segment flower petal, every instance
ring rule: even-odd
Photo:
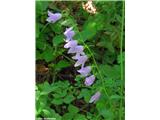
[[[76,40],[72,40],[70,41],[64,45],[64,48],[72,48],[77,46],[77,41]]]
[[[79,53],[83,52],[84,49],[83,46],[77,45],[79,46],[73,47],[71,47],[68,52],[69,53]]]
[[[74,66],[76,67],[80,65],[82,65],[82,67],[83,67],[88,58],[85,54],[84,56],[79,56],[77,57],[78,61],[76,62]]]
[[[88,86],[92,85],[93,84],[95,80],[95,76],[93,75],[90,76],[85,79],[85,85]]]
[[[83,67],[79,70],[76,71],[79,72],[82,76],[86,77],[91,71],[91,67],[89,66],[85,67]]]
[[[68,27],[64,33],[64,34],[67,38],[67,40],[73,39],[72,38],[75,34],[75,33],[72,29],[74,28],[72,27],[69,28]]]
[[[90,103],[94,102],[95,103],[100,97],[101,93],[99,91],[95,93],[91,98],[89,102]]]
[[[59,13],[52,13],[49,11],[48,10],[48,15],[49,17],[45,20],[52,23],[54,23],[60,19],[61,19],[62,15]]]

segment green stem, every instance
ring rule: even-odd
[[[122,19],[121,34],[121,38],[120,47],[120,51],[121,65],[120,63],[121,67],[121,81],[122,79],[121,88],[121,92],[120,90],[121,94],[120,92],[121,96],[123,96],[123,92],[124,84],[123,86],[124,82],[124,78],[123,71],[124,70],[123,65],[123,40],[124,30],[123,32],[124,26],[124,15],[125,3],[123,0],[122,3],[123,1],[122,6]],[[121,99],[120,103],[120,107],[119,111],[120,109],[119,113],[120,112],[119,116],[119,120],[121,120],[123,115],[122,111],[123,113],[122,109],[123,105],[123,99]]]
[[[76,62],[67,56],[63,54],[62,54],[64,57],[73,63],[74,63]]]
[[[40,36],[46,28],[50,23],[48,22],[42,29],[39,35]]]
[[[90,54],[92,58],[96,68],[100,76],[101,82],[102,82],[103,88],[104,91],[108,98],[108,96],[109,96],[107,92],[105,87],[105,83],[101,74],[98,66],[95,59],[93,54],[92,53],[92,52],[88,46],[88,45],[84,43],[86,42],[84,42],[80,33],[77,27],[77,32],[78,30],[80,36],[80,40],[83,44],[85,48],[86,47]]]

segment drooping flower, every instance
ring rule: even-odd
[[[48,10],[48,15],[49,17],[45,20],[51,23],[54,23],[60,19],[61,19],[62,15],[59,13],[52,13],[49,11]]]
[[[85,79],[85,85],[88,86],[92,85],[93,84],[95,80],[95,76],[93,75],[90,76]]]
[[[85,53],[83,52],[79,53],[76,53],[76,55],[72,57],[72,59],[77,60],[79,59],[80,55],[85,55]]]
[[[68,54],[71,53],[82,53],[84,49],[84,47],[80,45],[76,45],[78,46],[72,47],[70,48],[68,52]]]
[[[85,67],[81,67],[81,69],[79,70],[76,71],[79,72],[82,76],[86,77],[91,71],[91,67],[89,66]]]
[[[72,29],[73,29],[71,26],[69,29],[68,27],[64,33],[65,37],[66,37],[65,41],[67,42],[64,46],[64,48],[69,48],[68,53],[68,54],[73,53],[71,54],[75,53],[75,56],[72,57],[72,59],[77,60],[74,66],[76,67],[81,65],[81,69],[76,71],[78,72],[84,77],[86,77],[85,80],[84,84],[87,86],[89,86],[93,84],[95,80],[95,76],[94,75],[90,75],[91,69],[91,67],[89,66],[85,66],[85,62],[86,62],[88,58],[83,51],[84,49],[84,47],[80,45],[78,45],[76,40],[73,40],[73,35],[74,37],[75,33]],[[96,92],[91,98],[89,102],[90,103],[94,102],[95,103],[99,98],[101,94],[100,92]]]
[[[75,48],[77,45],[77,41],[76,40],[72,40],[70,41],[64,45],[64,48]]]
[[[84,66],[84,65],[88,58],[86,55],[82,55],[84,56],[80,56],[79,55],[78,60],[75,64],[74,66],[76,67],[80,65],[82,65],[83,68]]]
[[[74,28],[71,27],[69,29],[68,27],[64,33],[65,37],[66,35],[66,42],[70,41],[75,34],[75,33],[72,29]]]
[[[95,103],[100,97],[101,93],[99,91],[95,93],[91,98],[89,102],[89,103],[93,103],[94,102]]]

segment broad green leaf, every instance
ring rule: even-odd
[[[79,99],[83,97],[86,102],[88,102],[90,100],[91,94],[90,90],[86,89],[82,89],[82,92],[81,90],[79,97],[78,95],[78,99]]]
[[[46,48],[42,54],[43,60],[44,58],[46,62],[49,62],[53,60],[54,58],[53,50],[49,48]]]
[[[114,65],[113,67],[108,65],[100,65],[100,67],[99,67],[102,74],[105,76],[109,77],[111,79],[120,79],[120,74],[121,76],[120,72],[121,68],[120,70],[120,65]]]
[[[103,38],[100,40],[101,41],[96,44],[97,46],[107,48],[110,52],[114,53],[115,52],[114,47],[112,41],[111,41],[106,37],[104,38]]]
[[[59,98],[53,98],[52,103],[56,105],[61,105],[63,102],[62,98],[57,99]]]
[[[96,104],[96,108],[98,109],[100,115],[101,115],[106,119],[113,118],[113,113],[111,111],[107,110],[107,108],[105,104],[101,102],[99,102]]]
[[[71,94],[69,95],[68,95],[63,99],[64,103],[69,104],[76,98]]]
[[[74,120],[87,120],[84,115],[80,114],[76,114],[74,118]]]
[[[49,116],[47,117],[51,116],[51,114],[49,110],[45,109],[43,109],[42,111],[44,115],[45,116]]]
[[[38,16],[38,14],[42,14],[42,12],[46,10],[48,6],[48,2],[46,1],[47,2],[41,1],[36,1],[36,12]]]
[[[54,46],[58,46],[60,44],[64,42],[64,36],[63,35],[59,35],[54,37],[52,42]]]
[[[42,41],[38,40],[36,42],[36,48],[41,49],[39,50],[44,50],[46,46],[46,43]]]
[[[64,68],[70,66],[70,63],[69,62],[65,60],[63,60],[59,61],[55,66],[55,69],[59,69]]]
[[[69,113],[65,113],[62,118],[62,120],[73,120],[71,119],[75,116],[73,114]]]
[[[74,114],[79,112],[79,110],[75,105],[74,107],[71,103],[68,108],[68,110],[70,113],[74,113]]]
[[[44,83],[40,85],[39,86],[41,93],[40,91],[40,95],[46,95],[53,91],[54,91],[59,87],[55,86],[53,87],[47,82]]]
[[[95,27],[96,23],[92,23],[87,26],[89,27],[86,27],[83,31],[76,34],[74,38],[78,40],[82,40],[85,41],[92,38],[96,35],[97,30],[96,29],[96,25]]]
[[[52,30],[56,33],[60,34],[62,30],[62,26],[58,23],[53,24],[55,25],[52,24],[50,25]]]

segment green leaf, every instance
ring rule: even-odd
[[[70,113],[67,113],[63,115],[62,120],[73,120],[71,119],[75,116],[74,115]]]
[[[55,91],[56,93],[52,95],[56,98],[61,98],[66,96],[67,94],[67,90],[61,90],[58,92],[59,91]]]
[[[55,36],[52,41],[52,42],[54,46],[58,46],[60,44],[64,42],[64,36],[62,35],[57,35],[59,36]]]
[[[42,56],[38,50],[36,52],[36,60],[38,60],[42,58]]]
[[[56,23],[53,25],[52,24],[50,25],[52,30],[56,33],[60,34],[62,30],[62,26],[60,24]]]
[[[120,70],[120,65],[108,66],[110,65],[100,65],[100,70],[103,75],[109,77],[111,79],[120,79],[120,74],[121,76],[120,72],[121,68]]]
[[[107,38],[105,37],[104,39],[104,37],[100,40],[101,41],[96,44],[97,46],[107,48],[110,52],[114,53],[115,52],[114,47],[112,41],[111,41]]]
[[[114,99],[118,100],[124,98],[120,96],[115,94],[115,95],[110,96],[111,101],[112,100]]]
[[[36,42],[36,48],[41,49],[39,50],[44,50],[46,46],[46,43],[42,41],[38,40]]]
[[[61,98],[57,99],[59,98],[54,98],[52,101],[53,104],[57,105],[61,105],[63,102],[63,100]]]
[[[74,118],[74,120],[87,120],[84,115],[80,114],[76,114]]]
[[[76,98],[74,96],[70,94],[71,95],[68,95],[63,99],[64,103],[69,104]]]
[[[109,110],[107,108],[105,104],[105,101],[101,102],[98,102],[96,105],[97,110],[98,109],[100,115],[101,115],[106,119],[110,119],[108,118],[112,119],[111,118],[113,119],[113,113]]]
[[[52,114],[50,118],[55,118],[57,120],[61,120],[63,118],[61,116],[52,109],[52,113],[51,111]]]
[[[65,60],[63,60],[59,61],[55,66],[55,69],[60,69],[70,66],[71,64]]]
[[[49,62],[53,60],[54,58],[53,50],[50,48],[46,48],[42,54],[43,58],[43,60],[44,58],[46,62]]]
[[[70,104],[68,108],[68,110],[69,112],[74,114],[79,112],[79,109],[77,107]]]
[[[96,23],[94,22],[88,22],[88,23],[84,25],[83,30],[83,31],[77,33],[74,37],[75,39],[80,40],[87,41],[85,40],[91,39],[96,35],[97,31],[96,27]]]
[[[37,14],[42,14],[42,12],[46,10],[48,5],[48,4],[47,0],[46,2],[40,1],[36,1],[36,10]]]
[[[38,38],[40,33],[40,24],[37,23],[36,26],[36,38]]]
[[[86,89],[82,89],[82,90],[79,96],[78,97],[79,100],[80,98],[84,97],[84,100],[87,102],[90,100],[91,94],[90,90]]]
[[[42,111],[44,114],[44,116],[48,116],[48,118],[51,114],[49,110],[45,109],[42,110]]]
[[[40,85],[39,86],[39,87],[41,91],[40,95],[46,95],[53,91],[55,91],[57,88],[57,86],[52,87],[48,82],[46,82]]]

